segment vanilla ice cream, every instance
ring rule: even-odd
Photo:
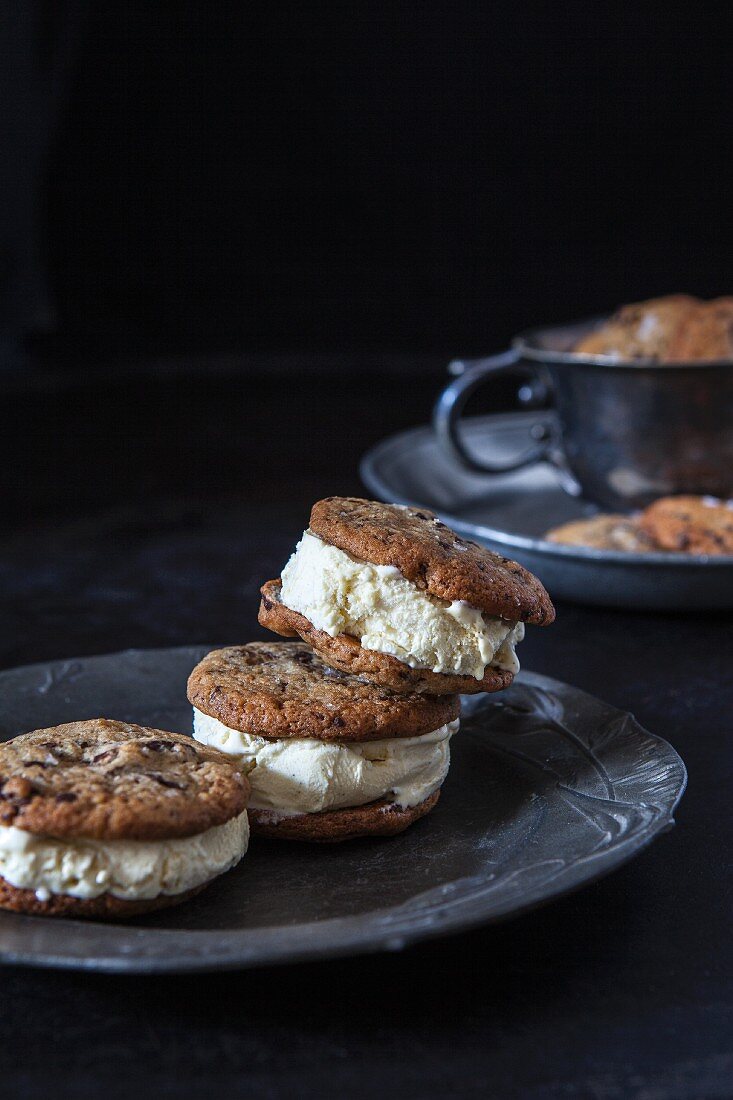
[[[0,876],[16,888],[33,890],[42,902],[55,893],[88,900],[106,893],[125,900],[151,899],[164,895],[182,894],[205,883],[236,865],[247,850],[249,835],[247,811],[227,822],[196,836],[159,841],[120,840],[106,841],[88,839],[66,840],[34,835],[13,826],[0,826]]]
[[[287,607],[303,615],[318,629],[333,637],[343,633],[358,638],[363,648],[392,655],[411,667],[483,679],[488,664],[516,673],[520,669],[513,646],[524,638],[524,624],[490,616],[462,601],[449,602],[423,592],[405,578],[397,568],[357,560],[347,553],[306,531],[282,573],[281,601]]]
[[[362,742],[334,743],[311,738],[269,740],[232,729],[194,708],[194,738],[236,757],[241,764],[257,765],[248,774],[251,789],[250,808],[271,811],[282,817],[362,805],[387,797],[395,804],[404,808],[419,805],[441,786],[449,769],[449,741],[460,725],[456,720],[421,736]]]

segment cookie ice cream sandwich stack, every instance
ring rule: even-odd
[[[0,907],[18,912],[51,916],[125,918],[183,902],[238,863],[248,848],[249,829],[246,808],[249,786],[244,773],[226,756],[181,735],[98,718],[36,731],[0,744]]]
[[[195,668],[189,680],[188,695],[194,709],[194,737],[228,754],[251,771],[250,825],[254,834],[295,840],[332,841],[399,833],[435,806],[449,766],[449,741],[457,729],[460,704],[456,696],[396,693],[332,667],[302,642],[256,643],[214,651]]]
[[[514,646],[523,638],[525,623],[550,623],[555,611],[541,583],[518,564],[463,540],[428,511],[336,496],[318,502],[312,509],[310,525],[280,577],[263,585],[259,623],[296,642],[252,644],[211,652],[194,671],[189,681],[189,699],[194,707],[194,737],[231,755],[250,768],[252,832],[292,839],[329,841],[398,833],[434,807],[449,768],[450,740],[458,730],[459,693],[494,692],[509,685],[518,667]]]
[[[435,694],[494,692],[508,686],[519,668],[515,648],[524,636],[525,624],[549,625],[554,619],[554,608],[540,580],[520,565],[458,536],[429,511],[350,498],[330,497],[313,505],[309,526],[279,578],[263,585],[259,623],[286,637],[300,636],[331,666],[395,691]]]

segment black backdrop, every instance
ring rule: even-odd
[[[42,86],[56,100],[37,177],[38,268],[46,275],[49,309],[24,308],[23,325],[49,328],[59,338],[147,350],[391,351],[471,353],[494,350],[522,326],[592,314],[626,300],[681,289],[708,295],[731,292],[731,4],[495,2],[177,3],[128,0],[119,4],[31,4],[30,28],[20,46],[10,41],[21,87],[38,65],[45,74],[62,55],[61,79]],[[27,231],[5,213],[4,298],[13,279],[12,238]],[[12,141],[36,140],[37,117],[21,110]],[[7,186],[25,188],[28,178],[5,167]]]

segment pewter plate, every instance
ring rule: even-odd
[[[599,605],[639,609],[684,610],[724,609],[733,607],[733,556],[708,557],[668,553],[633,554],[559,545],[544,541],[543,533],[556,525],[594,514],[596,508],[563,492],[556,470],[547,462],[503,475],[476,474],[465,470],[444,453],[429,425],[404,432],[381,441],[363,457],[360,468],[361,477],[371,493],[381,500],[427,507],[439,514],[451,527],[495,551],[518,560],[539,576],[554,598]],[[533,425],[552,423],[553,413],[521,413],[470,418],[461,422],[467,444],[484,460],[504,460],[527,449]]]
[[[241,864],[188,904],[124,925],[49,919],[0,912],[0,962],[112,972],[174,972],[228,969],[401,948],[413,942],[509,917],[590,882],[633,857],[659,833],[673,825],[673,811],[686,786],[685,766],[669,744],[647,732],[631,717],[567,685],[523,672],[515,685],[499,697],[467,700],[462,730],[454,742],[452,768],[437,810],[399,837],[320,847],[255,839]],[[115,654],[28,666],[0,673],[0,740],[33,728],[102,715],[188,733],[191,727],[185,688],[188,672],[210,647],[186,647]]]

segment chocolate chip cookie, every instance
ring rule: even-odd
[[[194,669],[189,680],[189,698],[194,707],[194,737],[225,752],[248,769],[251,785],[249,814],[252,832],[269,837],[321,841],[347,840],[357,836],[386,836],[400,832],[434,807],[449,767],[449,740],[458,731],[459,697],[396,693],[329,666],[303,642],[253,643],[212,652]]]
[[[395,693],[332,667],[307,645],[300,642],[253,643],[212,651],[193,669],[188,682],[188,699],[194,707],[230,728],[269,739],[314,738],[324,741],[367,741],[385,738],[418,736],[456,719],[460,712],[460,702],[456,695],[435,696]]]
[[[605,514],[570,522],[549,530],[545,536],[548,541],[566,545],[636,553],[647,553],[660,548],[642,527],[639,518],[613,514]]]
[[[716,555],[733,554],[733,502],[710,497],[690,496],[665,497],[648,506],[641,515],[641,527],[662,549],[704,555]]]
[[[722,297],[708,302],[681,293],[623,306],[579,342],[573,350],[582,355],[603,355],[618,361],[648,360],[661,363],[717,361],[733,359],[733,297]]]
[[[237,863],[246,850],[248,834],[246,807],[250,787],[245,775],[225,755],[181,735],[122,722],[94,719],[31,732],[0,744],[0,906],[24,912],[52,915],[123,917],[177,903],[203,888],[210,880]]]
[[[699,299],[683,294],[676,294],[622,306],[609,318],[578,342],[573,351],[582,355],[601,355],[624,361],[644,359],[656,361],[668,361],[680,333],[695,314],[700,304]]]
[[[310,518],[310,530],[321,539],[358,559],[379,565],[394,567],[419,589],[442,600],[464,602],[491,616],[540,625],[554,622],[554,608],[541,582],[523,566],[458,535],[428,509],[405,507],[356,498],[330,497],[314,503]]]

